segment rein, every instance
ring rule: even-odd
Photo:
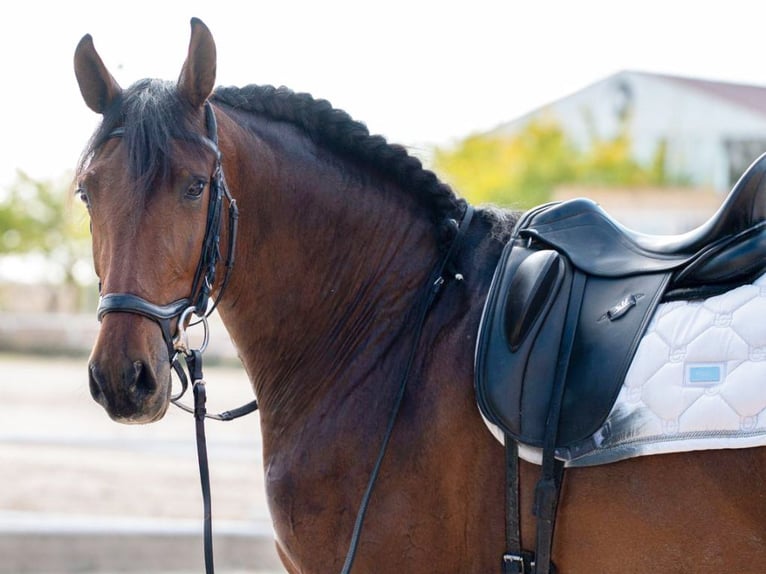
[[[410,374],[428,313],[437,296],[446,282],[445,274],[453,256],[457,253],[465,237],[474,213],[473,207],[466,203],[466,209],[460,224],[451,219],[456,229],[455,235],[449,248],[435,266],[427,283],[423,286],[417,313],[417,320],[412,343],[389,419],[388,425],[379,449],[378,455],[358,510],[349,546],[341,574],[350,574],[357,550],[365,517],[390,439],[402,404]],[[459,273],[453,273],[454,280],[463,281],[463,276]]]

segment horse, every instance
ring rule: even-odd
[[[326,101],[282,88],[255,85],[215,88],[216,48],[211,32],[194,18],[188,52],[177,81],[141,80],[124,90],[106,68],[88,34],[76,46],[75,71],[84,102],[103,119],[84,151],[77,172],[77,190],[90,215],[94,265],[103,298],[123,294],[122,302],[100,311],[101,326],[87,366],[90,393],[114,421],[133,425],[161,420],[171,400],[172,344],[183,307],[205,313],[201,292],[217,299],[218,310],[259,401],[266,491],[279,556],[289,573],[328,573],[343,568],[358,510],[378,456],[383,456],[358,540],[354,572],[485,573],[500,571],[504,547],[504,449],[487,430],[477,408],[473,382],[473,356],[481,313],[496,263],[519,213],[479,206],[466,229],[459,225],[470,205],[404,148],[390,143]],[[766,572],[766,448],[749,448],[646,456],[600,466],[568,469],[563,480],[552,558],[560,574],[727,571]],[[524,548],[533,548],[536,520],[532,509],[537,466],[520,462],[521,537]],[[211,201],[221,180],[238,208],[238,220]],[[393,412],[396,416],[384,454],[379,451]],[[221,223],[216,240],[210,245],[208,227]]]

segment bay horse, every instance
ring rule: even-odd
[[[104,117],[83,154],[77,173],[77,189],[91,216],[94,263],[102,294],[128,294],[128,308],[107,308],[88,365],[91,394],[116,422],[147,423],[161,419],[172,397],[169,337],[185,304],[197,307],[200,290],[219,297],[218,311],[238,351],[259,403],[267,497],[280,558],[290,573],[337,573],[343,566],[356,515],[400,389],[403,398],[361,532],[353,572],[388,573],[488,573],[500,571],[504,545],[504,450],[483,425],[473,389],[473,355],[480,316],[495,264],[518,214],[480,207],[446,266],[445,281],[419,326],[420,294],[455,238],[467,204],[402,147],[390,144],[327,102],[282,88],[256,86],[215,88],[216,52],[212,35],[202,22],[193,18],[188,54],[177,81],[141,80],[125,90],[115,81],[86,35],[75,50],[75,72],[86,105]],[[552,557],[561,574],[725,571],[743,573],[766,572],[766,449],[758,448],[649,456],[596,467],[569,469],[564,478]],[[208,211],[221,174],[240,211],[238,239],[230,242],[235,220],[216,210],[221,244],[207,245]],[[537,468],[521,462],[521,530],[524,548],[534,548],[535,519],[531,508]],[[226,268],[227,246],[237,265]],[[200,273],[200,252],[208,268]]]

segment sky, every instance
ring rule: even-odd
[[[90,33],[101,56],[119,83],[125,87],[144,77],[176,79],[187,52],[191,16],[200,17],[212,31],[218,47],[218,85],[275,84],[323,97],[392,141],[422,152],[434,145],[448,145],[471,133],[487,130],[621,70],[629,69],[766,85],[764,3],[738,0],[720,2],[581,0],[576,2],[463,0],[366,2],[337,0],[291,1],[165,0],[117,2],[81,0],[49,2],[30,0],[15,3],[4,12],[0,48],[0,130],[0,186],[11,182],[19,169],[38,179],[57,179],[73,167],[100,117],[84,106],[74,77],[72,60],[75,47],[82,35]]]

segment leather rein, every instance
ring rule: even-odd
[[[205,235],[203,245],[190,296],[164,305],[155,304],[131,293],[109,293],[101,295],[97,313],[99,321],[107,314],[113,312],[135,313],[155,321],[159,326],[166,344],[171,365],[181,381],[182,389],[170,399],[178,407],[194,415],[198,459],[203,502],[204,521],[203,526],[205,568],[206,574],[214,574],[212,527],[211,494],[204,422],[206,418],[224,421],[230,421],[253,412],[259,408],[256,400],[235,409],[217,414],[207,414],[205,384],[202,371],[202,355],[208,343],[207,318],[218,305],[227,286],[234,263],[238,218],[237,204],[226,186],[221,163],[221,152],[218,146],[217,123],[212,106],[206,101],[205,110],[208,136],[201,140],[215,153],[216,163],[210,182],[210,195]],[[451,263],[454,256],[460,249],[473,216],[473,208],[467,204],[461,222],[448,220],[454,232],[451,243],[437,262],[413,309],[415,321],[413,340],[377,457],[358,510],[346,557],[341,574],[350,574],[355,558],[366,513],[402,403],[428,312],[448,279],[463,281],[463,276],[453,270]],[[220,239],[224,200],[228,203],[229,229],[227,258],[224,264],[225,275],[215,300],[211,303],[217,265],[220,259]],[[202,323],[204,328],[204,340],[199,349],[190,349],[186,335],[187,323],[193,314],[199,319],[191,325]],[[189,387],[189,378],[192,382],[194,408],[189,407],[179,401]],[[123,137],[125,128],[116,128],[108,137]],[[188,375],[179,361],[184,358]],[[176,319],[176,331],[174,335],[171,325]]]

